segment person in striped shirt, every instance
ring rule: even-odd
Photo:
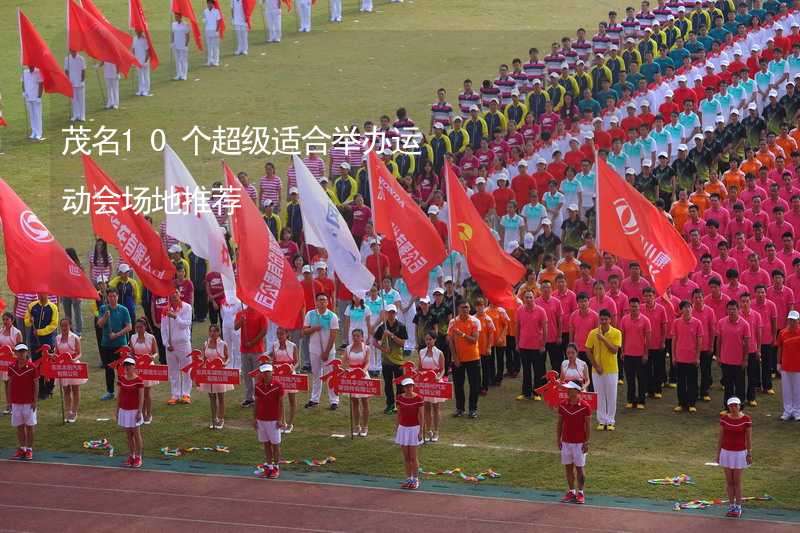
[[[523,70],[528,77],[528,83],[529,91],[532,87],[533,81],[535,79],[542,80],[545,72],[545,63],[539,59],[539,50],[536,48],[529,48],[529,61],[523,65]]]
[[[431,105],[431,121],[429,129],[432,134],[435,123],[441,123],[447,129],[451,124],[453,113],[453,108],[446,100],[446,89],[440,87],[437,91],[437,101]]]
[[[265,175],[260,178],[259,182],[258,195],[259,199],[258,204],[263,208],[268,200],[270,201],[272,206],[276,211],[280,211],[280,205],[282,186],[281,178],[276,174],[274,164],[268,161],[265,165]]]
[[[257,203],[258,200],[256,187],[249,182],[248,173],[242,171],[237,174],[237,177],[241,184],[244,190],[254,203]]]
[[[458,97],[460,113],[465,120],[469,118],[470,108],[474,105],[478,105],[480,101],[480,95],[472,89],[472,79],[465,79],[463,83],[463,90]]]

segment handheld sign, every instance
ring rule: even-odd
[[[168,373],[168,365],[155,364],[150,356],[146,355],[142,355],[135,358],[136,362],[135,369],[138,376],[147,381],[154,381],[165,382],[169,380]]]
[[[556,408],[563,402],[568,400],[568,391],[562,387],[562,383],[558,379],[558,372],[551,370],[546,375],[548,382],[534,391],[543,397],[546,404],[551,407]],[[586,402],[589,406],[592,412],[597,411],[597,394],[593,392],[587,392],[581,391],[579,394],[579,399]]]
[[[394,384],[400,384],[404,378],[410,378],[414,380],[415,384],[415,391],[424,398],[441,399],[449,400],[452,399],[453,391],[452,383],[443,378],[442,380],[437,379],[436,373],[432,370],[421,370],[417,369],[412,361],[406,361],[403,365],[403,374],[399,377],[394,379]]]
[[[341,367],[342,361],[335,359],[330,362],[331,371],[321,377],[321,379],[327,382],[329,387],[338,394],[362,394],[372,396],[381,396],[381,380],[368,378],[363,369],[358,368],[345,371]]]
[[[38,362],[41,375],[48,379],[88,379],[88,365],[85,363],[73,362],[73,355],[67,353],[56,355],[48,353],[49,347],[43,345],[39,350],[42,354]]]
[[[235,385],[239,384],[239,370],[233,369],[225,368],[221,360],[217,359],[208,360],[202,357],[200,350],[193,350],[190,355],[192,359],[191,363],[182,369],[183,372],[188,372],[192,380],[197,384],[224,384]]]
[[[308,376],[305,374],[295,374],[291,366],[287,364],[276,364],[274,366],[273,379],[275,380],[283,386],[285,392],[290,393],[305,391],[309,391],[308,380]]]

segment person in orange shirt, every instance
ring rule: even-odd
[[[759,150],[756,152],[755,157],[761,164],[761,166],[766,166],[770,171],[775,165],[775,156],[769,149],[765,140],[762,140],[759,145]]]
[[[495,365],[494,380],[494,385],[499,386],[502,382],[505,369],[505,362],[507,343],[507,337],[510,318],[503,308],[490,303],[486,311],[487,315],[491,318],[494,328],[493,344],[492,348]]]
[[[601,256],[594,243],[594,235],[588,231],[584,235],[584,245],[579,249],[577,258],[580,263],[585,263],[591,266],[591,276],[594,277],[601,261]]]
[[[763,166],[761,162],[755,157],[755,150],[751,147],[747,147],[745,150],[745,159],[740,165],[740,170],[746,174],[744,175],[751,174],[757,176],[759,169]]]
[[[488,392],[489,386],[493,385],[495,380],[494,374],[495,364],[493,349],[495,333],[494,322],[487,312],[487,301],[482,297],[478,297],[475,302],[476,311],[475,316],[480,322],[481,325],[478,337],[478,347],[480,355],[481,369],[481,373],[482,377],[481,382],[480,395],[485,396]]]
[[[795,123],[796,127],[792,129],[789,133],[790,136],[794,139],[796,143],[800,146],[800,117],[798,117]]]
[[[478,339],[481,328],[481,322],[469,314],[470,306],[468,302],[461,302],[458,307],[458,315],[451,320],[448,329],[448,340],[452,356],[454,392],[456,404],[455,417],[463,416],[465,404],[465,377],[469,382],[469,418],[477,418],[478,414],[477,409],[481,383],[481,365]]]
[[[670,210],[670,214],[672,217],[675,228],[683,235],[683,227],[688,218],[688,211],[690,204],[688,200],[686,189],[681,189],[678,194],[678,201],[674,202]]]
[[[722,182],[719,178],[719,173],[713,170],[709,172],[709,182],[704,185],[703,189],[709,196],[715,193],[719,195],[721,200],[724,200],[726,198],[727,194],[726,184]]]
[[[789,135],[789,128],[788,124],[783,124],[780,129],[780,135],[776,139],[776,144],[780,146],[783,151],[785,155],[791,156],[793,152],[798,150],[798,144],[795,138]]]
[[[575,281],[580,275],[580,262],[575,257],[577,250],[571,246],[565,246],[563,249],[564,257],[557,263],[557,269],[564,274],[565,280],[568,288],[572,291]]]
[[[545,281],[549,281],[554,286],[556,276],[562,272],[557,269],[555,265],[555,260],[554,256],[550,254],[546,254],[542,260],[542,269],[538,275],[537,280],[540,286]]]
[[[777,144],[777,136],[773,133],[768,133],[767,138],[767,148],[773,155],[776,159],[779,156],[783,156],[785,160],[789,158],[791,154],[787,155],[779,144]]]
[[[745,173],[739,169],[739,161],[735,158],[731,158],[729,163],[730,165],[729,170],[723,174],[722,181],[726,187],[730,188],[732,184],[737,187],[739,191],[743,190],[745,185]],[[721,201],[725,198],[721,196]]]
[[[528,290],[532,290],[537,298],[540,293],[539,288],[537,281],[537,274],[535,270],[528,268],[525,274],[524,281],[519,287],[516,294],[517,298],[522,298],[522,295]]]

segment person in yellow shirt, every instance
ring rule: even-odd
[[[184,268],[184,272],[189,273],[190,269],[188,260],[183,256],[183,250],[179,244],[174,244],[169,247],[168,252],[170,260],[174,263],[180,263]]]
[[[468,302],[461,302],[458,306],[457,316],[450,321],[447,335],[452,357],[454,391],[456,403],[455,417],[463,416],[465,405],[465,376],[469,382],[469,418],[477,418],[478,414],[477,410],[481,381],[481,366],[478,340],[481,328],[481,322],[469,314],[470,306]]]
[[[618,372],[617,353],[622,344],[622,334],[620,330],[611,326],[612,314],[608,309],[600,309],[599,314],[599,327],[590,331],[586,341],[586,351],[592,365],[592,380],[598,400],[597,412],[598,426],[595,428],[599,431],[614,431],[617,398]]]
[[[478,346],[480,355],[482,380],[481,383],[480,395],[485,396],[488,392],[489,386],[493,385],[495,381],[494,373],[495,367],[495,362],[493,348],[495,341],[495,336],[496,332],[493,320],[487,312],[487,302],[484,297],[480,297],[475,300],[476,311],[475,316],[479,321],[481,325],[478,340]]]
[[[517,128],[521,128],[524,124],[528,109],[527,105],[520,100],[520,91],[516,88],[511,91],[511,97],[512,101],[505,107],[504,114],[508,123],[514,123]]]
[[[139,282],[131,277],[132,270],[130,266],[125,263],[121,263],[118,268],[118,275],[111,279],[108,286],[117,290],[119,297],[119,303],[125,307],[128,311],[132,321],[135,321],[136,311],[136,306],[141,304],[141,286]]]

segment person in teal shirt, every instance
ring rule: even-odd
[[[625,156],[626,162],[626,167],[634,169],[637,174],[641,169],[641,162],[643,155],[642,147],[638,140],[637,133],[635,130],[631,129],[628,133],[628,142],[624,143],[622,147],[622,152]]]
[[[689,35],[689,40],[685,43],[685,47],[692,55],[696,59],[696,55],[700,53],[701,50],[705,50],[703,44],[698,41],[696,32],[692,31]]]
[[[782,50],[776,47],[774,50],[774,57],[768,66],[768,70],[773,78],[773,85],[780,87],[785,82],[788,77],[787,70],[787,61],[782,56]]]
[[[695,130],[699,131],[701,125],[699,117],[693,110],[694,103],[687,99],[684,103],[684,112],[681,113],[678,118],[679,123],[683,126],[687,138],[691,136],[695,133]]]
[[[640,67],[640,73],[644,76],[648,83],[653,83],[656,73],[660,73],[660,66],[653,61],[653,56],[649,51],[645,55],[645,60],[644,64]]]
[[[719,86],[719,91],[715,97],[715,99],[719,105],[719,113],[722,114],[726,121],[728,118],[734,102],[732,95],[731,95],[726,82],[722,80]]]
[[[618,75],[618,81],[611,87],[617,94],[622,95],[626,89],[632,92],[634,90],[634,86],[627,80],[627,73],[624,71],[620,71]]]
[[[633,62],[628,66],[628,71],[626,76],[627,80],[632,86],[634,91],[638,88],[640,80],[645,79],[643,75],[640,72],[640,68],[639,63]]]
[[[591,112],[593,116],[599,116],[601,110],[601,106],[599,101],[593,98],[590,89],[585,89],[583,97],[578,103],[578,107],[582,115],[588,111]]]
[[[609,98],[613,99],[614,106],[619,99],[619,95],[617,92],[610,88],[610,83],[606,80],[601,81],[601,90],[597,94],[597,99],[602,103],[608,105],[608,100]]]
[[[672,139],[669,131],[665,129],[663,117],[661,115],[657,115],[654,124],[654,128],[649,133],[649,137],[653,144],[655,153],[667,152],[665,153],[672,154]]]
[[[669,56],[667,47],[663,44],[660,48],[660,57],[653,60],[659,67],[660,71],[662,75],[666,75],[668,67],[675,68],[675,63]]]
[[[614,139],[612,143],[612,149],[606,158],[609,165],[620,175],[624,174],[626,166],[626,157],[622,150],[622,143],[620,139]]]
[[[108,303],[100,306],[98,313],[97,326],[103,330],[100,345],[100,352],[101,360],[105,368],[106,392],[100,399],[104,401],[114,399],[115,373],[114,368],[110,366],[118,358],[116,353],[118,349],[127,345],[128,341],[128,334],[131,330],[131,319],[127,308],[119,304],[119,296],[116,288],[107,288],[107,295]]]
[[[684,42],[682,38],[678,38],[673,49],[669,51],[668,55],[672,60],[675,65],[681,65],[686,57],[690,57],[691,53],[689,50],[684,47]]]
[[[790,79],[794,79],[796,75],[800,74],[800,43],[795,43],[792,48],[794,52],[787,57],[788,72]]]
[[[699,33],[697,39],[703,46],[706,52],[707,53],[711,52],[714,43],[714,39],[709,36],[707,28],[704,26],[700,28]]]
[[[726,29],[723,25],[723,20],[721,17],[717,17],[714,22],[714,27],[710,30],[709,35],[713,40],[721,44],[726,41],[727,37],[731,32]]]
[[[670,118],[670,122],[665,126],[665,130],[669,133],[672,143],[676,146],[682,143],[687,139],[686,132],[684,128],[679,121],[679,117],[677,113],[673,112]],[[672,155],[673,151],[669,154]]]

